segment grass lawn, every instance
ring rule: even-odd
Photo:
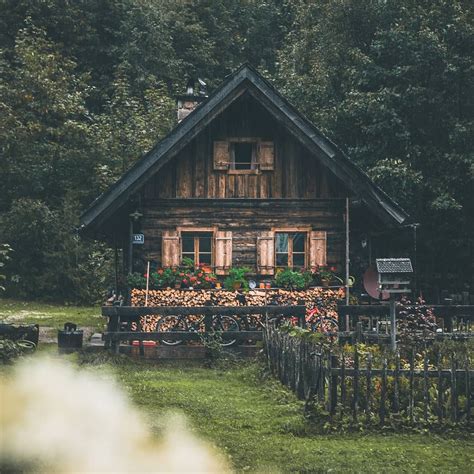
[[[98,331],[102,331],[105,320],[101,315],[100,307],[84,307],[57,305],[38,302],[21,301],[9,299],[0,299],[0,321],[17,324],[37,324],[57,329],[62,329],[65,322],[74,322],[80,327],[91,327]]]
[[[158,434],[160,427],[160,416],[168,410],[184,412],[190,420],[193,429],[228,455],[230,462],[238,471],[327,472],[472,472],[474,465],[474,442],[443,438],[426,434],[371,434],[321,435],[309,434],[302,412],[302,403],[278,383],[272,380],[263,379],[259,376],[260,368],[255,363],[240,365],[227,369],[208,369],[198,365],[183,362],[156,366],[141,364],[125,364],[114,369],[121,383],[138,406],[146,413],[149,424]]]

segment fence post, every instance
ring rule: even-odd
[[[356,343],[363,342],[363,337],[362,322],[358,321],[356,325]]]
[[[423,390],[424,410],[423,412],[425,423],[428,419],[428,414],[429,396],[429,392],[428,369],[428,359],[426,351],[426,344],[425,347],[424,357],[423,370]]]
[[[357,417],[359,389],[359,356],[358,349],[356,343],[354,350],[354,369],[353,390],[352,413],[354,422],[357,422]]]
[[[204,317],[205,331],[206,333],[210,333],[212,329],[212,315],[209,313],[207,311]],[[211,306],[211,301],[206,301],[205,306]]]
[[[341,419],[344,415],[346,400],[346,387],[345,366],[345,355],[343,351],[342,355],[341,366]]]
[[[372,355],[370,352],[368,355],[367,361],[366,384],[366,423],[368,424],[370,423],[371,407],[372,385],[371,375],[372,365]]]
[[[381,425],[384,425],[385,421],[386,409],[386,403],[387,381],[387,359],[385,358],[383,359],[382,376],[381,392],[380,407],[380,421]]]
[[[447,314],[444,314],[443,317],[444,332],[451,333],[453,328],[452,319],[451,315]]]
[[[302,310],[301,312],[302,313],[298,315],[299,326],[302,328],[306,328],[306,310]],[[298,305],[307,307],[306,306],[306,301],[303,299],[299,299],[297,302]]]
[[[443,380],[442,373],[441,358],[441,354],[439,350],[438,349],[437,358],[438,380],[437,400],[438,410],[438,420],[440,424],[442,424],[443,416]]]
[[[451,420],[455,423],[457,420],[458,403],[457,396],[457,375],[456,373],[457,365],[455,357],[453,352],[451,359]]]
[[[399,395],[400,373],[400,355],[398,350],[396,351],[395,360],[395,365],[394,384],[393,407],[393,409],[394,413],[398,413],[400,405],[399,400]]]
[[[395,300],[393,296],[391,296],[390,301],[390,331],[391,349],[394,353],[395,351],[397,346],[396,333],[396,304]]]
[[[329,368],[330,386],[330,392],[329,396],[330,400],[330,414],[332,418],[336,412],[337,402],[337,385],[338,377],[336,373],[332,369],[337,367],[338,363],[338,357],[330,353],[329,360],[330,364]]]
[[[413,348],[410,355],[410,359],[409,386],[409,414],[410,422],[413,423],[414,419],[414,350]]]

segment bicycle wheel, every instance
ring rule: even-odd
[[[214,316],[212,320],[212,327],[213,331],[218,332],[222,332],[226,331],[227,332],[232,331],[236,332],[240,331],[240,326],[238,322],[234,317],[230,316]],[[226,339],[222,341],[221,346],[228,347],[234,345],[237,341],[237,339]]]
[[[186,322],[183,318],[176,316],[171,315],[162,317],[157,324],[157,332],[185,332],[188,330]],[[183,341],[179,339],[162,339],[162,344],[170,346],[175,346],[183,343]]]
[[[312,330],[315,332],[319,332],[325,334],[327,334],[331,341],[337,340],[337,335],[339,328],[337,320],[327,317],[320,317],[312,324]]]

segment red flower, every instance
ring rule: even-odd
[[[189,282],[185,279],[183,279],[182,281],[186,286],[188,283]]]
[[[184,273],[182,272],[179,273],[180,276],[184,276]]]
[[[330,270],[333,272],[337,271],[336,270],[336,268],[337,267],[334,266],[330,267]]]
[[[146,278],[148,278],[148,274],[146,272],[143,276]]]
[[[161,274],[159,275],[163,274],[163,269],[159,269],[158,272],[158,274]]]
[[[196,275],[200,278],[203,276],[203,273],[201,272]]]

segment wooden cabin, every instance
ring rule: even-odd
[[[81,230],[94,238],[108,241],[123,251],[121,272],[142,271],[147,260],[161,267],[178,266],[184,257],[212,266],[217,275],[226,275],[231,267],[244,265],[252,268],[256,278],[268,279],[280,268],[310,268],[320,265],[334,266],[344,276],[349,231],[353,235],[368,235],[372,232],[401,226],[407,219],[406,213],[371,181],[344,153],[291,105],[281,94],[252,67],[244,65],[227,78],[213,94],[206,98],[191,91],[178,99],[178,125],[106,192],[95,200],[82,216]],[[346,224],[350,213],[350,229]]]

